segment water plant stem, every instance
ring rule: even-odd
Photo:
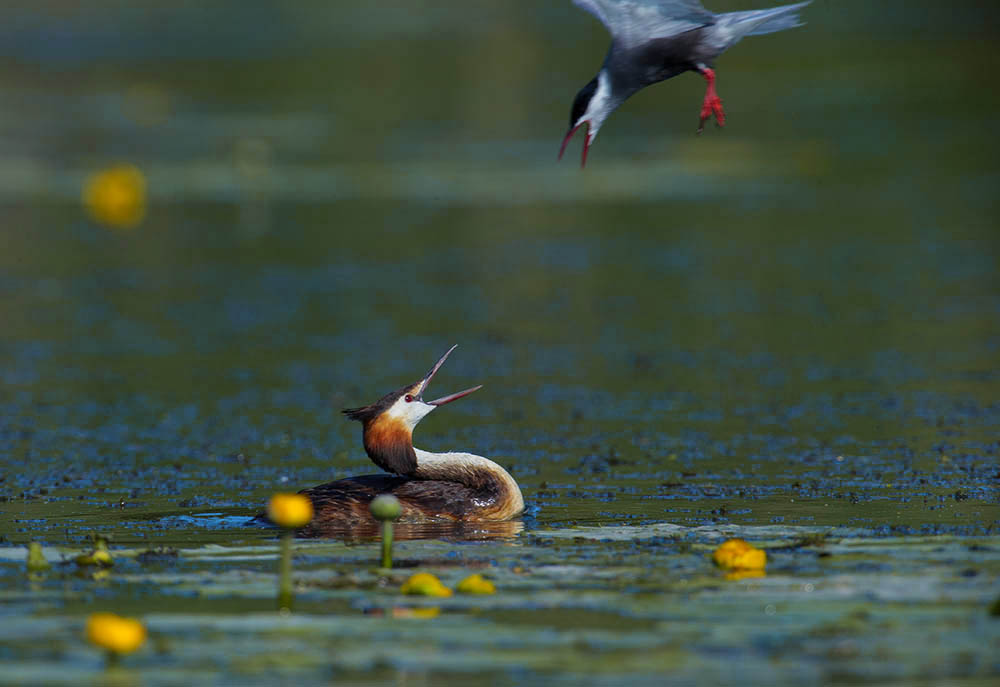
[[[381,567],[387,569],[392,567],[393,522],[402,515],[402,507],[398,499],[390,494],[382,494],[373,499],[369,507],[374,518],[382,523],[382,556]]]
[[[392,551],[394,526],[392,521],[387,520],[382,523],[382,568],[392,568]]]
[[[279,582],[278,605],[279,611],[291,611],[292,605],[292,544],[293,534],[292,530],[286,529],[281,536],[279,563]]]

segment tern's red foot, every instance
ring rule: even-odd
[[[700,115],[700,123],[697,131],[699,134],[703,131],[705,123],[714,115],[718,126],[725,126],[725,114],[721,100],[717,94],[715,88],[715,72],[711,69],[706,68],[700,71],[707,81],[707,87]]]

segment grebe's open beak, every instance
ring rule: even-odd
[[[423,392],[426,388],[433,377],[443,364],[448,357],[457,347],[457,345],[453,345],[436,363],[427,375],[421,380],[416,395],[421,401]],[[477,386],[458,392],[430,401],[425,401],[426,404],[438,406],[446,404],[470,394],[483,387],[478,384]]]

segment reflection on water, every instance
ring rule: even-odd
[[[394,539],[399,540],[436,539],[447,541],[483,541],[512,539],[524,530],[524,523],[520,520],[493,522],[460,522],[452,521],[409,523],[395,523],[394,528]],[[312,524],[298,535],[309,538],[321,537],[356,543],[373,541],[381,538],[381,526],[377,523],[360,523],[351,527],[345,527],[336,522],[320,521]]]

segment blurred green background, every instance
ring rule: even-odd
[[[96,522],[129,539],[155,535],[185,541],[233,535],[168,520],[176,513],[253,513],[271,492],[374,470],[360,448],[360,430],[337,413],[418,378],[454,342],[460,346],[434,384],[441,394],[482,382],[487,388],[426,420],[415,437],[422,448],[471,450],[502,461],[523,485],[533,523],[774,521],[996,531],[1000,306],[996,113],[1000,103],[987,71],[997,56],[997,7],[982,2],[815,2],[803,12],[807,27],[743,41],[716,63],[729,125],[694,136],[704,81],[690,73],[636,94],[603,127],[585,171],[578,169],[579,139],[561,164],[555,160],[574,93],[597,72],[609,40],[602,26],[567,2],[5,2],[0,9],[0,449],[4,466],[0,520],[9,542],[50,531],[81,540]],[[146,191],[125,186],[127,226],[110,226],[80,200],[96,173],[123,162],[138,169]],[[747,9],[754,4],[718,1],[711,10]]]

